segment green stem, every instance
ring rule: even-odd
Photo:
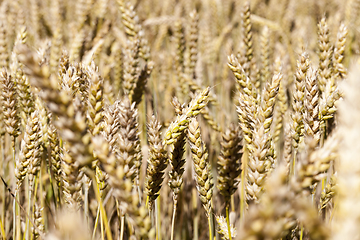
[[[230,221],[229,216],[229,205],[227,202],[226,207],[226,218],[228,230],[229,235],[229,239],[232,240],[231,231]]]

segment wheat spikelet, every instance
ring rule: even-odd
[[[75,35],[72,40],[72,43],[69,52],[69,58],[71,62],[81,60],[81,49],[83,45],[85,36],[85,28],[83,28],[78,31],[79,32],[74,33]]]
[[[122,22],[125,28],[125,32],[130,39],[131,41],[137,35],[140,30],[140,26],[138,21],[139,21],[134,10],[134,6],[133,6],[128,2],[125,3],[123,0],[117,0],[118,5],[120,10],[122,14],[121,13]]]
[[[319,51],[320,49],[319,56],[319,89],[320,93],[324,92],[326,84],[330,77],[332,73],[332,67],[331,69],[332,63],[332,56],[333,50],[329,40],[329,29],[325,18],[324,19],[323,17],[318,25],[319,30],[318,34],[319,40]]]
[[[50,58],[49,62],[50,64],[50,72],[52,73],[56,73],[58,70],[59,65],[59,61],[61,57],[62,38],[62,36],[60,28],[58,27],[55,31],[51,47]]]
[[[62,182],[62,177],[61,179],[62,174],[61,163],[62,161],[61,156],[61,152],[60,143],[57,131],[57,129],[50,122],[48,130],[48,136],[50,148],[51,149],[50,151],[51,167],[57,186],[60,187]]]
[[[184,99],[186,95],[187,97],[187,87],[185,83],[183,78],[185,66],[184,68],[184,62],[185,44],[185,42],[186,44],[183,24],[181,20],[177,20],[174,24],[174,37],[175,53],[174,66],[175,64],[176,77],[179,83],[180,88]]]
[[[253,201],[258,202],[261,195],[263,191],[264,187],[265,180],[269,169],[267,161],[268,161],[268,154],[270,147],[270,143],[268,135],[265,131],[264,125],[259,122],[258,121],[255,129],[254,129],[252,142],[251,145],[248,164],[247,179],[246,190],[247,194],[246,196],[248,201]]]
[[[231,196],[237,190],[237,186],[239,182],[238,178],[241,174],[241,170],[242,144],[242,138],[239,127],[235,127],[235,125],[231,124],[222,135],[221,147],[221,151],[217,161],[218,176],[217,180],[218,180],[217,186],[221,194],[224,196],[226,204],[229,204]]]
[[[340,78],[345,79],[347,76],[347,70],[344,65],[343,62],[344,55],[347,36],[348,34],[348,28],[343,24],[341,24],[338,31],[337,38],[335,45],[335,47],[333,57],[334,73],[335,75],[339,75]]]
[[[247,82],[246,76],[244,73],[244,71],[241,64],[239,63],[238,58],[233,55],[229,55],[231,56],[228,56],[228,66],[232,71],[237,80],[238,85],[237,86],[238,90],[242,90],[241,89],[246,87],[247,85],[246,80]]]
[[[59,73],[59,77],[62,78],[65,74],[66,76],[66,73],[69,67],[70,63],[70,61],[69,56],[67,51],[62,51],[61,56],[59,60],[59,67],[58,69]]]
[[[285,121],[284,117],[288,107],[286,92],[286,83],[284,78],[283,78],[279,85],[279,89],[277,97],[277,100],[274,111],[274,122],[273,126],[274,126],[272,134],[273,138],[274,144],[278,144],[280,136]],[[280,59],[278,56],[275,60],[274,69],[275,67],[275,72],[280,72],[281,70],[281,66]]]
[[[76,62],[73,66],[73,81],[71,85],[71,87],[73,91],[73,96],[74,96],[79,93],[83,107],[86,107],[88,102],[89,95],[90,75],[88,68],[84,65]]]
[[[154,63],[150,61],[145,66],[141,71],[137,81],[136,80],[135,86],[132,93],[131,97],[130,97],[132,101],[136,103],[137,106],[141,101],[142,99],[143,94],[144,95],[147,82],[153,69],[153,65]]]
[[[249,88],[246,88],[244,93],[240,92],[239,102],[239,106],[237,107],[238,117],[240,121],[240,126],[244,134],[244,138],[247,143],[247,147],[251,146],[253,135],[253,129],[255,128],[255,124],[256,120],[255,118],[256,106],[255,101],[251,93],[249,95]],[[250,80],[248,79],[247,83],[250,87],[251,85]]]
[[[35,179],[37,176],[40,169],[42,149],[41,146],[41,130],[38,116],[39,114],[36,109],[29,117],[26,125],[24,137],[21,143],[20,158],[17,162],[16,170],[15,173],[17,173],[16,178],[16,193],[20,188],[21,182],[24,180],[25,174],[28,176],[28,199],[29,203],[28,208],[28,213],[31,213],[32,198],[32,194],[35,190]]]
[[[292,142],[291,127],[289,124],[284,126],[284,136],[283,157],[284,163],[286,167],[287,175],[289,175],[290,174],[291,166],[292,148]]]
[[[104,194],[104,191],[108,185],[107,181],[108,179],[108,174],[107,174],[103,171],[97,166],[96,165],[95,172],[95,178],[99,188],[100,193],[100,197],[102,198]]]
[[[21,147],[24,147],[24,154],[28,159],[28,169],[27,171],[29,182],[30,191],[32,191],[34,187],[34,179],[40,169],[41,157],[41,151],[40,146],[41,142],[40,138],[42,137],[38,116],[39,114],[36,109],[30,116],[27,123],[26,128],[26,132],[24,136],[24,140],[25,144]]]
[[[75,9],[75,13],[77,21],[76,20],[77,25],[75,29],[78,31],[84,27],[86,19],[88,13],[89,13],[91,5],[91,1],[87,0],[80,0],[75,3],[76,4]]]
[[[319,212],[321,212],[331,204],[331,200],[333,199],[337,192],[337,179],[335,175],[332,175],[325,187],[324,191],[322,192],[321,193],[320,201],[319,206]]]
[[[245,47],[245,53],[246,61],[244,65],[243,66],[244,70],[248,77],[249,76],[250,76],[252,61],[253,63],[253,52],[252,31],[252,25],[250,17],[251,16],[250,7],[250,2],[246,2],[243,8],[241,13],[242,21],[242,26],[243,40]]]
[[[152,204],[159,195],[159,191],[160,191],[164,176],[164,171],[167,166],[167,158],[166,151],[162,143],[160,132],[161,126],[160,124],[153,115],[148,125],[149,153],[148,164],[146,178],[146,191],[150,199],[149,206],[150,210],[152,208]]]
[[[124,63],[124,76],[123,89],[124,93],[130,96],[132,95],[134,90],[137,79],[140,72],[139,65],[139,43],[138,39],[133,41],[129,41],[127,45],[125,50]]]
[[[34,227],[32,227],[32,238],[36,240],[37,239],[39,239],[40,235],[45,233],[45,227],[43,223],[43,218],[42,213],[43,209],[38,206],[39,205],[35,203],[34,207],[34,222],[36,226],[36,228]]]
[[[264,125],[265,133],[269,133],[270,129],[273,119],[273,114],[276,97],[278,93],[279,89],[279,86],[282,79],[282,75],[279,71],[278,73],[275,73],[271,80],[269,79],[266,83],[262,96],[261,105],[261,110],[259,114],[257,115],[259,119]]]
[[[150,58],[150,47],[148,46],[148,42],[145,38],[144,30],[143,30],[141,25],[139,22],[139,18],[134,10],[134,6],[130,4],[132,3],[126,2],[125,4],[123,0],[117,0],[118,5],[121,12],[122,23],[123,23],[125,29],[124,29],[127,36],[130,41],[139,41],[139,56],[145,60],[147,62]]]
[[[191,77],[189,78],[196,79],[195,73],[195,69],[198,58],[198,25],[199,17],[196,11],[194,11],[189,14],[190,19],[189,34],[187,44],[188,42],[188,46],[187,48],[189,52],[188,59],[186,59],[187,67],[186,65],[185,73]]]
[[[0,78],[2,86],[2,104],[6,131],[9,135],[13,137],[13,141],[15,141],[15,139],[19,134],[19,128],[18,107],[16,90],[15,86],[14,79],[10,76],[5,68],[3,68],[0,73]]]
[[[199,125],[196,119],[194,117],[190,122],[187,132],[187,136],[190,144],[190,149],[191,149],[195,172],[195,178],[198,192],[200,196],[200,200],[203,205],[208,216],[210,216],[211,212],[211,201],[213,193],[213,182],[210,163],[208,161],[208,153],[204,143],[201,137]]]
[[[306,74],[309,67],[309,59],[308,55],[304,51],[301,55],[297,63],[297,70],[295,74],[295,91],[293,94],[294,103],[293,101],[293,109],[294,111],[292,115],[292,123],[291,130],[292,128],[293,146],[295,149],[297,148],[303,133],[303,126],[304,98]]]
[[[228,65],[234,74],[237,80],[237,84],[239,91],[239,104],[237,108],[238,116],[240,123],[241,128],[244,134],[244,138],[247,143],[247,145],[251,144],[252,140],[252,129],[254,128],[255,120],[255,100],[252,94],[252,84],[249,79],[246,75],[244,70],[238,61],[238,59],[232,54],[228,59]]]
[[[35,40],[39,39],[40,30],[39,21],[40,16],[39,11],[38,1],[36,0],[31,0],[30,3],[31,10],[30,11],[31,14],[30,15],[31,22],[30,26],[31,34],[34,38]]]
[[[260,71],[261,77],[260,81],[262,86],[268,79],[269,79],[271,74],[270,73],[270,34],[269,30],[267,26],[265,26],[262,31],[261,34],[260,45],[261,43],[261,69]]]
[[[12,63],[16,66],[12,66],[16,69],[13,76],[14,76],[16,83],[17,87],[17,91],[19,98],[19,104],[21,108],[20,115],[22,119],[23,124],[25,124],[26,119],[31,115],[35,108],[34,102],[35,100],[29,81],[28,77],[24,74],[22,67],[19,63]]]
[[[7,39],[7,33],[5,24],[7,23],[3,22],[3,19],[1,19],[0,26],[0,66],[1,68],[6,67],[8,67],[8,63],[9,57]]]
[[[319,127],[320,129],[319,112],[319,96],[317,80],[317,70],[315,69],[309,68],[308,73],[306,77],[305,88],[305,99],[304,103],[305,107],[304,118],[304,129],[306,137],[310,137],[314,139],[314,141],[320,142],[320,132]]]
[[[138,130],[138,112],[135,107],[135,103],[131,104],[129,99],[125,98],[120,102],[119,107],[119,120],[120,126],[118,136],[118,141],[117,158],[124,162],[127,166],[128,171],[126,173],[126,177],[134,180],[136,177],[135,184],[138,181],[140,168],[142,161],[141,148]]]
[[[114,43],[111,49],[112,54],[111,55],[111,59],[115,62],[113,68],[113,76],[111,79],[114,86],[115,91],[118,92],[122,90],[122,85],[124,80],[123,77],[124,65],[123,67],[124,61],[124,55],[120,44],[119,44]]]
[[[333,117],[337,110],[336,105],[336,104],[341,97],[341,96],[340,92],[338,88],[334,86],[331,86],[331,84],[328,84],[322,97],[320,100],[319,105],[320,121],[320,125],[323,125],[325,120],[333,118]]]
[[[15,40],[14,46],[15,45],[19,43],[25,44],[27,42],[28,36],[27,27],[23,24],[25,23],[21,23],[21,24],[18,35],[17,36]],[[21,10],[20,13],[22,12]]]
[[[104,111],[104,129],[103,134],[110,147],[110,151],[113,151],[114,147],[116,146],[117,136],[120,126],[119,111],[120,111],[119,107],[120,101],[118,101],[111,105],[106,107]]]
[[[117,100],[115,96],[114,91],[115,91],[113,86],[112,86],[110,81],[109,80],[105,78],[104,81],[104,92],[103,96],[104,100],[107,104],[113,104]]]
[[[178,195],[183,182],[183,178],[182,176],[184,172],[184,169],[185,159],[182,159],[185,151],[184,147],[186,142],[185,135],[183,131],[171,145],[171,149],[169,159],[170,168],[169,175],[169,183],[168,183],[170,187],[173,191],[173,196],[174,204],[176,207],[178,200]]]
[[[87,108],[88,116],[87,122],[89,129],[93,136],[99,134],[102,129],[103,117],[103,80],[100,75],[94,63],[88,68],[88,73],[90,82]]]

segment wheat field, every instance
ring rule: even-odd
[[[188,240],[327,240],[360,239],[360,66],[360,0],[116,0],[0,0],[0,233],[1,239],[26,240],[125,240],[129,239]]]

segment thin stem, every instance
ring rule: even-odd
[[[120,240],[123,240],[124,236],[124,232],[125,218],[124,216],[121,216],[121,227]]]
[[[207,219],[208,217],[209,232],[209,240],[213,240],[212,227],[211,220],[211,216],[209,213],[208,215]]]
[[[14,197],[13,204],[13,239],[16,239],[16,204],[17,206],[16,201],[16,200]],[[15,198],[17,195],[17,193],[15,193]]]
[[[2,157],[1,159],[2,163],[2,167],[3,173],[2,171],[2,176],[5,176],[5,170],[6,166],[4,152],[5,148],[3,138],[1,135],[0,140],[0,149]],[[5,204],[2,204],[2,208],[1,219],[2,223],[6,224],[5,223],[5,213],[6,209]],[[3,197],[2,202],[5,203],[6,189],[4,185],[3,187]],[[3,236],[4,238],[5,240],[5,236]]]
[[[160,201],[160,194],[157,199],[155,201],[155,209],[156,213],[155,215],[156,231],[156,240],[161,240],[161,221],[159,221],[161,217],[161,210],[160,206],[161,208]]]
[[[177,201],[174,201],[173,212],[172,220],[171,233],[171,240],[175,239],[174,238],[174,230],[175,220],[177,205]]]
[[[241,188],[240,205],[240,216],[242,220],[244,219],[245,211],[245,205],[246,201],[245,192],[245,187],[246,181],[245,179],[248,162],[248,150],[246,146],[242,157],[243,168],[241,174]]]
[[[87,179],[88,180],[86,176],[85,175],[85,179],[83,185],[84,183],[84,213],[86,222],[89,227],[89,214],[88,209],[89,211],[88,206],[88,199],[89,187],[87,183]]]
[[[15,240],[16,238],[16,213],[17,205],[16,198],[18,194],[16,191],[15,194],[13,202],[13,239]],[[15,152],[15,143],[13,146],[13,158],[14,168],[16,169]]]
[[[31,202],[32,198],[31,200],[32,196],[32,186],[29,186],[28,205],[29,203],[28,208],[28,214],[29,216],[33,215],[31,213],[32,200]],[[30,228],[29,220],[30,222],[29,218],[26,222],[27,224],[26,239],[28,240],[30,237],[30,232],[29,228]]]
[[[235,206],[234,199],[234,195],[231,195],[230,201],[231,209],[232,212],[235,212]]]
[[[124,226],[125,220],[124,215],[120,212],[119,203],[117,199],[115,199],[116,205],[116,209],[118,217],[118,221],[120,222],[120,236],[119,240],[123,240],[124,234]]]
[[[6,240],[6,236],[4,227],[3,223],[4,222],[0,220],[0,224],[1,236],[3,238],[0,238]]]
[[[101,214],[100,219],[100,225],[101,235],[101,239],[104,240],[105,239],[104,232],[104,227],[103,218]]]
[[[230,223],[229,214],[229,205],[227,202],[226,207],[226,218],[228,230],[229,235],[229,239],[232,240],[231,231]]]
[[[93,232],[92,239],[95,239],[95,236],[96,232],[99,219],[100,213],[100,206],[98,206],[97,211],[97,213],[94,226]]]
[[[297,149],[294,149],[293,154],[293,161],[292,168],[290,174],[291,175],[295,175],[296,173],[295,174],[296,161]]]
[[[199,215],[199,211],[197,211],[198,207],[197,195],[196,190],[194,187],[192,190],[192,207],[195,214],[195,216],[193,220],[194,225],[193,228],[193,238],[194,240],[198,240],[198,232]]]

